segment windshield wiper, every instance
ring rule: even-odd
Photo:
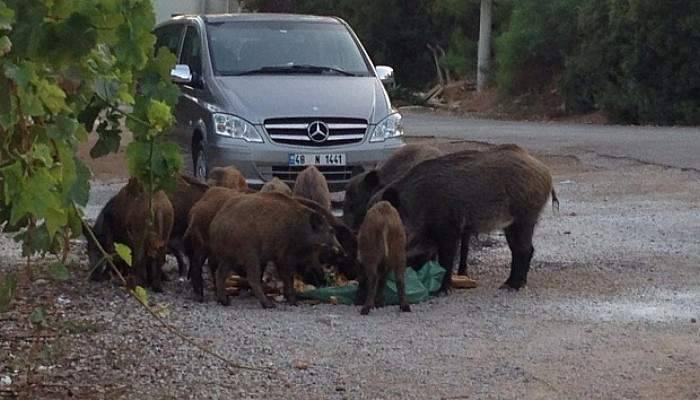
[[[325,72],[330,72],[347,76],[358,76],[357,74],[333,67],[309,65],[302,65],[268,66],[257,69],[234,74],[240,76],[247,75],[264,74],[287,73],[304,73],[319,74]]]

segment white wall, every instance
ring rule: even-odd
[[[154,7],[156,15],[156,23],[159,23],[170,18],[172,14],[201,14],[206,13],[210,14],[230,12],[238,12],[239,0],[153,0]]]

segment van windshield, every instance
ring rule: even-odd
[[[213,68],[216,75],[288,74],[323,74],[345,76],[370,76],[369,68],[358,46],[348,30],[342,24],[314,22],[270,21],[237,21],[208,23],[208,36]]]

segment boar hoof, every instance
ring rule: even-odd
[[[265,309],[275,308],[276,306],[276,304],[272,301],[269,300],[265,301],[261,301],[261,306]]]
[[[218,300],[221,305],[225,306],[229,306],[230,304],[230,297],[228,296],[224,296],[223,298],[219,298]]]
[[[370,311],[371,307],[367,306],[363,306],[361,310],[361,315],[368,315]]]
[[[525,282],[523,281],[514,281],[508,280],[503,284],[501,285],[500,289],[503,289],[511,291],[518,291],[525,286]]]
[[[400,305],[400,308],[401,312],[411,312],[411,310],[410,305],[406,304],[402,305]]]

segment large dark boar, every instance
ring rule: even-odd
[[[209,188],[209,185],[202,183],[195,178],[185,175],[179,175],[177,179],[175,191],[168,196],[172,204],[174,213],[174,220],[172,233],[168,245],[169,253],[173,254],[177,259],[179,275],[184,277],[187,271],[186,254],[184,247],[183,237],[188,225],[188,215],[191,209],[202,197]]]
[[[326,179],[315,166],[308,166],[297,176],[293,191],[294,196],[307,199],[314,201],[322,206],[327,210],[331,210],[331,196]]]
[[[285,183],[275,176],[274,178],[264,184],[260,190],[260,193],[281,193],[292,197],[292,189]]]
[[[100,214],[94,228],[97,238],[102,246],[109,252],[114,252],[114,243],[118,242],[129,246],[132,250],[132,269],[126,269],[122,272],[135,271],[135,284],[151,287],[155,291],[162,292],[162,267],[165,262],[167,247],[173,224],[173,207],[164,191],[155,192],[152,198],[153,216],[153,225],[148,224],[149,214],[148,196],[142,185],[135,178],[131,178],[127,184],[110,200]],[[94,262],[99,260],[99,252],[95,243],[89,239],[88,250],[91,267],[95,266]],[[107,268],[92,269],[91,279],[99,279],[103,277]]]
[[[358,236],[358,260],[362,267],[356,299],[356,304],[364,304],[361,310],[361,315],[367,315],[374,306],[384,306],[383,294],[389,272],[394,272],[401,311],[406,312],[411,311],[405,295],[406,241],[406,235],[399,214],[388,201],[379,201],[368,211],[360,228]]]
[[[239,170],[232,166],[226,167],[215,167],[209,172],[207,182],[211,186],[219,186],[234,189],[240,192],[247,192],[249,188],[244,176]]]
[[[209,233],[211,254],[215,256],[219,263],[216,275],[216,288],[218,301],[226,306],[230,302],[225,290],[225,281],[232,269],[242,272],[246,276],[253,292],[264,308],[274,307],[275,303],[265,295],[262,289],[262,280],[263,270],[269,262],[273,262],[284,285],[283,294],[290,304],[296,304],[293,282],[294,273],[306,274],[304,269],[311,268],[321,270],[317,257],[319,250],[324,247],[340,247],[328,222],[318,213],[285,195],[277,193],[250,194],[237,201],[228,203],[217,214],[211,224]]]
[[[358,273],[357,252],[357,238],[353,232],[342,220],[335,216],[327,209],[315,202],[304,198],[294,197],[295,200],[317,212],[324,217],[333,229],[335,235],[342,248],[342,252],[322,252],[320,261],[325,264],[333,266],[348,279],[355,279]]]
[[[516,145],[504,145],[478,154],[458,152],[421,163],[400,179],[388,185],[374,196],[370,203],[386,200],[396,207],[400,214],[408,233],[408,248],[435,248],[439,263],[448,270],[441,289],[445,293],[449,287],[458,239],[473,234],[484,233],[503,228],[512,254],[511,272],[503,287],[518,289],[525,285],[534,249],[532,243],[533,232],[539,216],[550,195],[555,199],[550,172],[546,166]]]
[[[185,251],[190,262],[190,270],[189,275],[195,296],[199,301],[203,301],[203,291],[202,268],[204,263],[209,256],[209,228],[214,217],[227,201],[244,195],[236,190],[222,187],[211,187],[192,208],[189,213],[188,220],[188,226],[183,236]],[[210,269],[213,278],[216,268],[216,260],[209,260]]]
[[[417,144],[410,144],[402,147],[396,151],[380,165],[375,169],[354,176],[346,186],[343,210],[343,218],[346,224],[356,231],[362,222],[367,209],[370,198],[379,190],[387,184],[392,182],[407,172],[414,166],[423,161],[441,156],[442,152],[438,149],[429,145]]]

